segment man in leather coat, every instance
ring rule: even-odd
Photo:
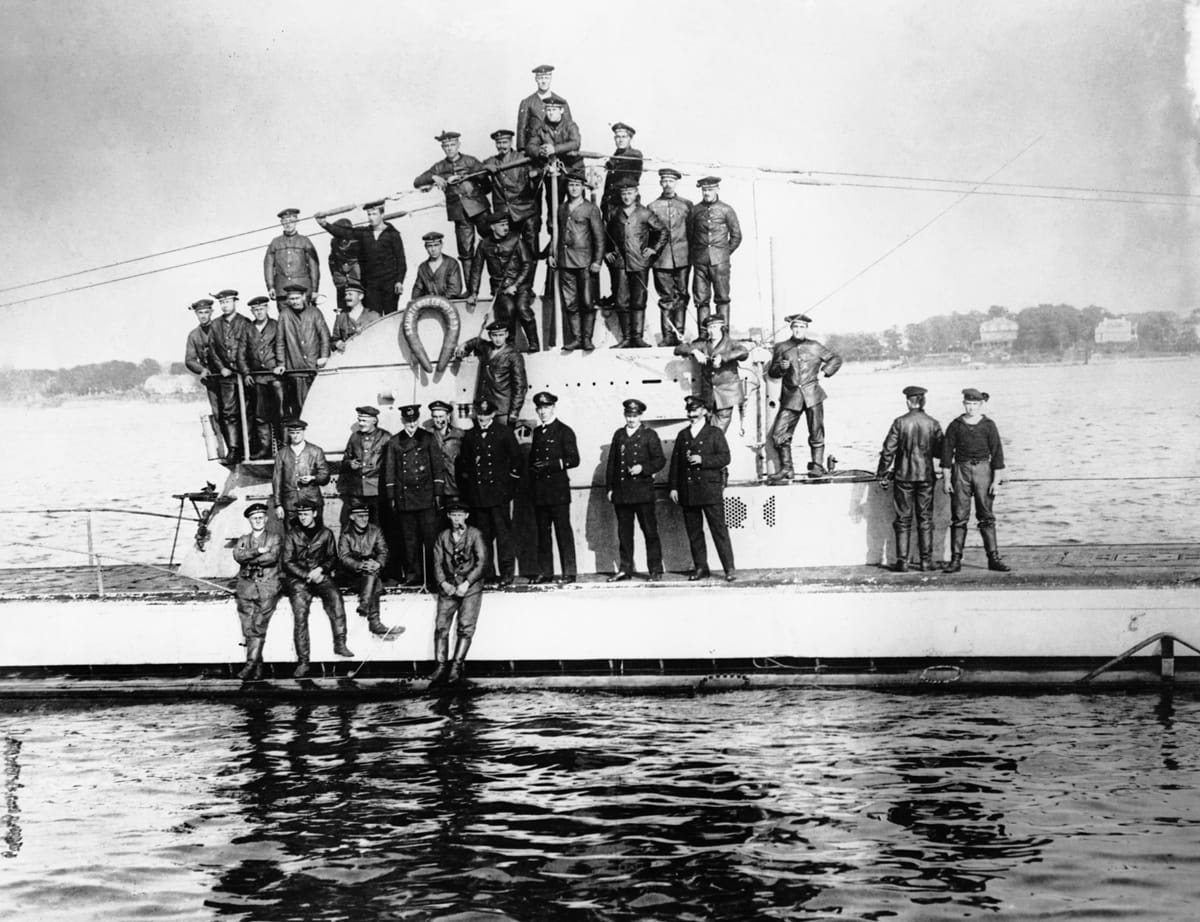
[[[275,611],[280,594],[280,562],[282,551],[282,540],[279,534],[267,531],[268,509],[262,502],[248,505],[244,513],[252,530],[239,538],[233,550],[233,557],[240,566],[235,591],[236,602],[246,649],[246,664],[237,675],[239,679],[252,681],[262,678],[262,655],[270,619]]]
[[[188,308],[196,314],[198,326],[189,332],[185,346],[185,367],[199,377],[206,390],[213,424],[218,430],[221,412],[219,374],[211,351],[213,299],[205,298],[193,302]]]
[[[524,333],[528,352],[538,352],[540,348],[539,336],[532,307],[533,297],[532,282],[536,264],[525,240],[511,229],[511,224],[506,214],[496,214],[489,218],[491,237],[481,242],[477,257],[469,269],[467,305],[474,306],[477,302],[485,262],[488,271],[493,298],[493,317],[508,328],[514,344],[518,325]]]
[[[620,187],[620,204],[607,219],[606,230],[610,248],[604,257],[613,270],[614,297],[622,338],[613,348],[645,348],[650,345],[643,339],[650,268],[667,242],[667,229],[651,210],[637,203],[637,184],[626,178]]]
[[[516,143],[518,147],[524,147],[531,132],[536,132],[545,120],[545,101],[555,95],[551,89],[554,70],[552,65],[541,64],[532,69],[537,88],[535,92],[521,100],[519,104],[517,120]],[[564,111],[564,118],[572,119],[569,103],[561,97],[556,97]]]
[[[336,545],[331,531],[317,521],[318,507],[312,500],[302,499],[295,505],[296,521],[288,531],[284,541],[283,566],[287,579],[287,591],[293,614],[294,641],[297,663],[294,677],[300,678],[308,674],[310,658],[310,640],[308,619],[312,598],[319,597],[330,622],[334,654],[344,657],[355,656],[346,645],[347,626],[344,606],[340,592],[332,579],[339,562]]]
[[[716,424],[724,433],[728,429],[734,410],[745,402],[745,393],[740,374],[740,362],[748,358],[749,352],[745,345],[729,337],[727,326],[719,314],[711,314],[706,321],[704,335],[692,342],[676,346],[674,352],[678,355],[690,355],[698,365],[695,377],[700,383],[700,397],[713,415]]]
[[[682,508],[694,568],[688,579],[694,581],[710,577],[703,523],[707,522],[728,582],[736,580],[733,551],[726,522],[723,495],[727,469],[732,457],[722,431],[707,422],[708,411],[700,397],[687,396],[685,403],[689,424],[676,437],[671,460],[669,482],[671,500]]]
[[[702,326],[709,313],[710,298],[714,300],[716,311],[728,322],[730,318],[730,259],[743,240],[738,218],[733,208],[719,199],[719,177],[709,176],[698,180],[697,185],[701,190],[702,199],[692,207],[688,217],[689,256],[693,277],[693,292],[697,310],[698,325]]]
[[[663,559],[656,515],[654,477],[667,463],[657,432],[640,422],[647,406],[641,401],[632,397],[623,402],[625,426],[615,431],[610,444],[605,480],[608,500],[613,504],[617,522],[619,559],[617,572],[608,578],[609,583],[629,580],[634,575],[634,523],[636,519],[645,541],[649,579],[656,582],[663,575]]]
[[[538,570],[528,581],[533,585],[553,578],[554,564],[551,530],[557,543],[563,583],[574,583],[577,576],[575,540],[570,517],[571,490],[568,471],[579,466],[580,458],[574,430],[556,418],[557,396],[545,391],[534,394],[533,400],[540,423],[533,430],[529,461],[531,484],[531,498],[535,516]]]
[[[688,217],[693,206],[691,201],[676,194],[675,187],[682,174],[672,167],[658,170],[662,195],[647,206],[659,219],[667,230],[667,241],[653,264],[653,276],[661,314],[662,346],[678,346],[684,332],[689,299],[688,284],[690,272],[688,233]]]
[[[272,478],[272,492],[277,518],[289,527],[301,501],[311,503],[319,519],[324,503],[321,488],[330,482],[330,470],[322,448],[306,441],[305,434],[307,423],[301,419],[288,419],[283,424],[288,444],[280,447],[276,455]]]
[[[246,332],[239,364],[239,371],[245,382],[248,407],[253,423],[248,438],[250,459],[265,460],[273,457],[273,444],[281,447],[284,443],[282,426],[283,406],[283,385],[276,371],[276,348],[280,333],[278,321],[268,316],[269,297],[257,296],[248,302],[253,318]]]
[[[536,258],[540,248],[540,211],[537,186],[527,157],[523,151],[514,149],[514,132],[509,129],[498,129],[490,134],[497,148],[497,154],[484,159],[483,166],[489,171],[493,212],[509,214],[511,229],[525,240],[530,252]]]
[[[910,386],[903,389],[908,411],[893,421],[883,444],[877,471],[882,489],[893,489],[894,522],[896,562],[890,569],[902,573],[908,569],[911,531],[915,512],[921,572],[932,570],[934,488],[937,478],[935,459],[940,462],[943,445],[943,433],[940,423],[924,411],[927,389],[919,386]]]
[[[454,223],[458,254],[465,275],[470,277],[476,253],[476,238],[487,239],[486,219],[490,209],[488,197],[489,183],[484,166],[478,159],[460,152],[460,132],[443,130],[435,139],[441,144],[445,157],[415,178],[413,187],[425,189],[435,186],[444,193],[447,219]]]
[[[374,506],[358,498],[348,500],[348,520],[341,532],[338,542],[338,555],[342,568],[356,578],[358,599],[358,614],[368,619],[368,627],[372,634],[385,635],[391,630],[380,619],[383,571],[388,559],[388,548],[380,528],[368,520]]]
[[[496,412],[502,425],[512,426],[517,423],[528,389],[526,370],[523,356],[509,343],[509,331],[507,325],[499,320],[494,320],[486,327],[490,342],[479,338],[473,338],[462,345],[458,351],[458,355],[471,354],[479,358],[476,397],[487,401],[496,408]]]
[[[390,432],[378,426],[379,410],[373,405],[356,406],[356,427],[349,437],[344,450],[337,486],[343,502],[342,527],[346,526],[350,509],[357,501],[367,511],[372,524],[382,524],[384,518],[379,507],[387,498],[387,492],[383,489],[386,448],[391,436]]]
[[[439,534],[434,546],[434,569],[438,587],[434,641],[436,668],[430,679],[430,686],[459,682],[463,677],[464,662],[474,635],[481,606],[484,575],[489,566],[489,555],[483,534],[479,529],[466,524],[469,510],[466,504],[458,500],[452,500],[446,505],[450,526]],[[456,642],[452,662],[448,662],[451,625],[456,620]]]
[[[283,299],[288,284],[298,285],[313,298],[319,292],[320,264],[316,249],[309,238],[296,232],[300,209],[287,208],[277,214],[284,232],[270,241],[264,257],[264,281],[270,297],[278,301]]]
[[[307,290],[301,285],[289,284],[285,286],[286,304],[279,317],[279,333],[276,344],[276,373],[284,377],[285,416],[297,416],[301,412],[309,390],[318,370],[326,365],[331,349],[331,333],[323,315],[315,305],[306,301]]]
[[[792,336],[784,342],[775,344],[767,372],[770,377],[782,379],[778,412],[770,434],[770,439],[778,454],[780,467],[777,473],[768,478],[769,483],[791,483],[794,474],[791,441],[801,414],[806,417],[811,455],[808,471],[810,477],[823,476],[827,473],[823,463],[825,442],[823,405],[826,395],[818,380],[821,373],[828,379],[842,366],[842,358],[820,343],[806,337],[811,319],[802,313],[786,317]]]
[[[597,277],[604,258],[604,230],[600,209],[584,197],[586,182],[581,171],[574,171],[567,178],[567,198],[558,211],[557,253],[551,254],[550,263],[559,286],[566,331],[563,348],[567,352],[579,349],[590,351],[595,348],[592,341],[596,311],[592,281]]]

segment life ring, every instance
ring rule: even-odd
[[[461,329],[461,323],[456,308],[446,299],[439,296],[425,296],[410,303],[406,306],[401,323],[401,334],[408,346],[416,363],[427,373],[432,372],[434,368],[417,332],[417,322],[422,311],[434,311],[442,318],[445,331],[444,339],[435,369],[440,373],[446,370],[457,347]]]

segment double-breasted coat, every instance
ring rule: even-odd
[[[770,377],[782,379],[779,409],[800,410],[821,404],[827,396],[817,379],[822,369],[827,377],[832,376],[842,365],[842,358],[816,340],[790,338],[786,341],[775,345],[767,372]]]
[[[554,419],[548,424],[534,427],[529,462],[532,489],[531,496],[534,506],[570,504],[571,494],[568,470],[578,467],[580,459],[575,432],[560,420]]]
[[[654,430],[643,424],[631,433],[624,426],[613,433],[606,471],[606,488],[612,492],[612,504],[617,505],[630,505],[655,502],[654,475],[666,465],[666,459],[659,436]],[[641,470],[635,475],[629,469],[641,464]]]
[[[514,494],[519,476],[520,452],[515,436],[510,429],[496,422],[486,429],[477,426],[467,431],[463,438],[458,468],[460,495],[472,507],[478,509],[490,508],[507,504]]]
[[[386,492],[396,510],[402,512],[414,512],[434,508],[436,497],[443,496],[445,477],[443,456],[431,433],[418,427],[410,437],[403,429],[392,436],[387,444],[384,467]]]
[[[725,471],[732,458],[724,434],[719,428],[706,423],[697,433],[693,434],[690,426],[685,427],[677,436],[672,454],[669,481],[670,489],[678,491],[680,506],[704,506],[723,502]],[[688,459],[688,454],[700,455],[700,464],[692,465]]]

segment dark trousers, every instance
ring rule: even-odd
[[[724,502],[719,502],[700,506],[682,506],[685,528],[690,546],[694,567],[700,571],[709,570],[703,523],[706,519],[722,566],[727,571],[734,570],[734,557],[725,518]]]
[[[771,443],[777,448],[790,446],[796,428],[801,415],[805,415],[809,434],[808,443],[811,448],[824,447],[825,438],[823,418],[823,403],[812,406],[807,406],[802,411],[781,407],[770,432]]]
[[[594,303],[592,295],[591,280],[592,273],[586,268],[567,268],[559,267],[556,271],[560,291],[562,308],[567,314],[591,310]]]
[[[253,638],[265,638],[270,620],[276,608],[280,593],[280,584],[277,577],[261,579],[247,579],[239,577],[236,587],[236,604],[243,635],[246,640]]]
[[[969,521],[971,499],[974,498],[977,525],[982,529],[994,525],[993,498],[989,493],[993,478],[993,471],[989,459],[975,462],[956,461],[953,468],[951,502],[951,527],[966,529]]]
[[[381,597],[383,592],[382,571],[377,571],[373,573],[355,573],[358,599],[357,611],[359,615],[366,617],[379,614]]]
[[[365,309],[377,311],[381,316],[385,316],[398,310],[399,296],[395,292],[395,280],[388,281],[366,281],[362,282],[364,290],[363,305]]]
[[[688,286],[690,271],[690,265],[671,269],[653,268],[653,276],[655,289],[659,299],[659,307],[663,310],[685,310],[689,303]]]
[[[519,221],[515,220],[510,221],[511,230],[519,235],[526,242],[535,261],[539,258],[541,222],[539,216],[535,214]]]
[[[618,311],[636,311],[645,309],[647,301],[649,274],[649,269],[631,270],[619,267],[613,267],[614,288],[613,293],[616,307]]]
[[[533,293],[531,288],[520,287],[514,295],[504,291],[498,279],[492,279],[493,301],[492,309],[494,319],[506,325],[510,332],[510,339],[515,343],[515,335],[519,322],[528,323],[536,318],[532,309]]]
[[[661,544],[658,531],[655,502],[628,504],[615,504],[614,509],[617,520],[619,559],[619,568],[621,572],[632,573],[634,569],[634,523],[635,517],[645,541],[648,569],[649,573],[658,575],[663,573],[663,564]]]
[[[219,397],[219,419],[222,433],[231,454],[239,455],[243,442],[241,430],[241,414],[239,402],[237,373],[226,376],[218,376],[216,380]]]
[[[480,530],[491,561],[499,561],[499,572],[501,577],[515,577],[516,563],[510,506],[506,502],[497,506],[473,508],[471,516],[472,523]],[[493,567],[489,562],[489,571]]]
[[[295,418],[300,416],[308,392],[316,376],[316,370],[310,372],[296,371],[287,373],[284,379],[283,391],[284,395],[284,417]]]
[[[251,459],[270,459],[273,455],[272,444],[284,445],[281,425],[284,401],[282,383],[278,377],[268,374],[254,375],[252,384],[247,393],[249,405],[248,409],[253,419],[253,426],[249,437]]]
[[[481,213],[468,219],[454,222],[457,250],[459,259],[464,263],[464,274],[469,277],[467,261],[473,259],[475,255],[475,246],[477,237],[484,237],[488,235],[485,213]]]
[[[221,391],[219,383],[220,376],[209,373],[203,380],[214,425],[220,432],[221,412]]]
[[[729,318],[730,286],[730,264],[726,262],[720,265],[700,264],[693,266],[693,295],[697,307],[698,321],[702,330],[704,321],[709,315],[710,298],[714,300],[717,312],[728,322]]]
[[[573,532],[571,527],[569,503],[549,505],[534,505],[536,532],[538,572],[544,577],[551,577],[554,572],[554,562],[551,529],[556,540],[563,575],[573,577],[577,575],[576,552]]]
[[[310,640],[308,618],[313,597],[320,598],[324,610],[330,622],[332,635],[335,642],[345,639],[346,633],[345,611],[341,595],[333,581],[328,578],[315,585],[301,580],[289,580],[288,593],[293,615],[294,643],[298,662],[308,662],[310,654]]]
[[[474,635],[481,606],[482,592],[476,591],[463,597],[439,595],[437,601],[435,623],[435,635],[448,635],[452,621],[457,613],[457,640],[469,640]]]
[[[432,550],[437,528],[437,511],[432,508],[411,511],[397,510],[395,516],[401,537],[403,563],[406,580],[412,582],[421,579],[428,587],[435,588],[432,563]]]
[[[898,531],[902,530],[906,532],[912,529],[914,517],[919,532],[932,534],[933,525],[934,481],[911,482],[894,481],[893,486],[894,528]]]

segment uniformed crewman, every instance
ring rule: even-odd
[[[688,217],[689,256],[693,278],[693,293],[698,313],[698,325],[702,326],[710,311],[710,299],[715,300],[716,311],[730,322],[730,257],[742,243],[742,234],[736,213],[732,207],[719,200],[720,178],[709,176],[698,180],[697,185],[701,190],[702,200],[693,206]]]
[[[344,288],[343,295],[347,307],[336,315],[330,338],[331,348],[339,352],[345,352],[347,342],[367,327],[381,319],[380,314],[364,307],[362,286],[356,282],[348,282]]]
[[[516,145],[523,149],[528,140],[528,135],[540,127],[545,117],[544,102],[554,94],[551,89],[554,70],[553,65],[543,64],[537,66],[532,70],[537,88],[535,92],[521,100],[518,110],[517,120]],[[567,119],[572,119],[569,103],[561,97],[557,97]]]
[[[285,416],[297,416],[302,409],[309,390],[318,370],[326,364],[330,354],[330,332],[322,312],[314,305],[306,301],[307,289],[302,285],[289,283],[283,287],[286,294],[286,307],[280,311],[279,324],[280,328],[276,344],[276,373],[284,377]]]
[[[649,580],[659,580],[663,573],[663,561],[655,508],[654,475],[664,467],[666,460],[658,434],[640,421],[647,407],[641,400],[628,399],[623,402],[625,425],[614,433],[611,441],[605,479],[608,500],[613,504],[617,520],[619,556],[618,571],[608,578],[609,582],[629,580],[634,573],[634,536],[633,525],[636,518],[646,545]]]
[[[613,270],[614,296],[622,337],[612,348],[645,348],[650,345],[643,339],[650,268],[667,242],[667,229],[652,211],[637,203],[637,185],[625,178],[620,187],[620,205],[610,215],[606,224],[608,246],[604,258]]]
[[[620,187],[626,180],[631,181],[636,188],[640,183],[644,168],[643,153],[630,145],[636,131],[625,122],[617,122],[612,125],[615,151],[604,163],[605,177],[599,206],[605,223],[622,205]],[[592,300],[600,306],[609,307],[614,304],[617,290],[616,270],[610,265],[611,298],[603,301],[599,295],[599,277],[592,279]],[[634,199],[640,204],[640,195]]]
[[[480,530],[467,524],[468,506],[460,500],[452,500],[446,505],[450,526],[439,534],[434,551],[434,569],[438,587],[434,641],[436,668],[430,679],[431,686],[459,682],[463,677],[464,662],[476,629],[481,604],[484,576],[490,565],[487,546]],[[448,666],[450,629],[457,615],[457,636],[452,664]]]
[[[550,265],[555,271],[567,327],[563,351],[577,350],[592,351],[596,307],[593,297],[593,281],[597,277],[604,259],[604,229],[600,209],[584,197],[584,190],[587,186],[583,173],[577,170],[567,176],[567,199],[558,211],[557,253],[550,255]]]
[[[719,314],[711,314],[706,321],[704,335],[692,342],[678,345],[673,352],[679,355],[690,355],[697,364],[696,378],[700,385],[700,396],[722,432],[727,431],[735,408],[741,407],[745,400],[745,393],[740,374],[740,362],[748,358],[750,352],[745,345],[729,337],[727,325]]]
[[[790,483],[793,477],[792,438],[801,414],[805,416],[808,429],[811,460],[808,466],[808,476],[817,477],[827,474],[823,463],[825,438],[823,411],[823,402],[827,396],[818,379],[821,372],[828,379],[842,366],[842,358],[819,342],[806,338],[811,319],[802,313],[785,317],[791,328],[791,336],[786,342],[774,344],[772,358],[767,370],[769,377],[782,379],[778,412],[769,436],[778,454],[780,469],[768,478],[769,483]]]
[[[481,398],[476,403],[476,426],[465,432],[459,462],[459,493],[472,509],[472,520],[481,532],[489,554],[495,549],[495,558],[499,563],[499,583],[503,588],[514,583],[516,563],[510,505],[518,485],[520,457],[519,448],[512,430],[496,423],[498,408],[489,398]]]
[[[210,347],[212,329],[213,299],[204,298],[193,302],[188,308],[196,314],[198,326],[189,332],[185,346],[185,367],[199,377],[207,393],[213,424],[219,433],[221,411],[219,375]]]
[[[703,523],[706,519],[725,574],[725,580],[731,582],[736,579],[733,551],[726,522],[723,495],[727,467],[732,457],[721,429],[708,424],[706,407],[700,397],[688,396],[684,402],[689,422],[676,438],[671,461],[669,482],[671,500],[681,506],[694,567],[688,580],[700,580],[710,576]]]
[[[486,327],[490,342],[479,338],[471,338],[457,350],[457,355],[471,354],[479,357],[479,368],[477,374],[477,398],[486,400],[495,407],[502,424],[511,426],[517,423],[528,389],[527,378],[523,355],[509,344],[508,326],[503,321],[495,320]]]
[[[529,164],[529,158],[520,150],[514,149],[514,132],[508,129],[498,129],[490,134],[497,148],[496,154],[485,159],[483,163],[491,178],[492,212],[509,214],[513,231],[524,239],[535,259],[540,249],[540,212],[537,187],[534,178],[535,171]]]
[[[944,570],[948,573],[960,572],[970,514],[971,501],[974,497],[976,518],[988,559],[988,570],[1006,572],[1011,569],[999,556],[993,509],[994,496],[1004,481],[1005,463],[1001,439],[995,422],[981,413],[983,404],[989,400],[989,394],[973,388],[963,389],[963,414],[953,420],[946,429],[941,458],[944,490],[951,496],[951,560]]]
[[[338,481],[338,492],[343,499],[342,528],[346,525],[350,510],[357,501],[366,509],[371,523],[382,525],[384,520],[379,505],[388,498],[383,486],[383,478],[386,448],[391,437],[390,432],[378,426],[379,410],[370,404],[356,407],[356,428],[349,437],[343,454]]]
[[[282,539],[278,534],[267,531],[268,507],[260,502],[248,506],[244,513],[252,530],[239,538],[233,550],[233,556],[239,567],[235,593],[239,618],[246,648],[246,663],[236,676],[243,680],[259,680],[262,676],[262,654],[269,623],[274,612],[280,595],[280,563],[282,548]]]
[[[488,199],[489,181],[483,164],[475,158],[460,152],[460,132],[443,130],[435,139],[441,144],[445,157],[415,178],[414,187],[425,190],[435,185],[445,196],[447,219],[454,223],[458,254],[465,277],[471,275],[477,235],[485,240],[489,233],[485,223],[490,208]]]
[[[252,460],[265,460],[274,457],[274,446],[284,445],[282,425],[283,407],[283,387],[281,379],[275,371],[279,323],[268,316],[269,297],[257,296],[248,301],[253,317],[244,339],[239,365],[239,373],[243,376],[246,389],[247,411],[254,423],[248,436],[249,456]]]
[[[360,247],[357,238],[344,238],[332,236],[330,242],[330,250],[328,258],[328,264],[337,297],[337,310],[346,311],[345,290],[346,285],[352,282],[362,284],[361,266],[359,261]],[[339,228],[349,229],[354,227],[349,218],[340,218],[332,223]]]
[[[381,529],[368,521],[374,505],[356,497],[348,501],[349,508],[348,523],[342,530],[338,542],[338,555],[342,568],[355,576],[357,584],[358,614],[368,620],[369,631],[377,635],[386,635],[391,631],[380,619],[380,604],[383,588],[383,571],[388,559],[388,549]]]
[[[902,573],[908,570],[911,531],[915,511],[921,572],[932,570],[934,486],[937,480],[934,460],[940,461],[943,444],[943,433],[939,422],[924,412],[927,389],[919,386],[908,386],[903,389],[909,411],[893,420],[882,447],[877,472],[882,490],[894,487],[893,496],[896,563],[890,569]]]
[[[433,435],[435,442],[442,454],[445,480],[443,497],[447,500],[459,496],[458,481],[458,460],[461,450],[463,431],[452,424],[451,415],[454,407],[445,401],[435,400],[428,405],[430,420],[423,426]]]
[[[335,654],[344,657],[355,656],[346,645],[347,624],[341,595],[332,577],[338,565],[337,548],[331,531],[317,521],[318,505],[306,497],[295,504],[296,522],[288,531],[284,541],[283,565],[287,581],[287,591],[293,615],[294,641],[297,663],[293,677],[300,678],[308,674],[310,659],[310,640],[308,619],[312,598],[319,597],[330,622]]]
[[[369,223],[364,227],[346,226],[338,222],[329,223],[323,211],[314,215],[318,223],[336,239],[356,241],[361,272],[364,308],[382,316],[396,312],[407,270],[406,258],[402,239],[395,227],[384,219],[385,199],[362,204]]]
[[[270,298],[278,301],[283,299],[288,284],[301,285],[303,291],[314,298],[319,289],[320,267],[317,251],[309,238],[296,232],[300,209],[288,208],[277,213],[284,233],[274,238],[269,244],[264,257],[264,281]]]
[[[322,448],[306,441],[305,434],[307,424],[304,420],[292,418],[284,421],[283,425],[288,443],[277,452],[272,477],[272,495],[277,518],[289,526],[301,500],[311,503],[319,518],[324,504],[321,488],[330,482],[330,471]]]
[[[464,284],[458,261],[443,253],[444,234],[432,231],[423,235],[422,239],[428,258],[418,266],[417,275],[412,292],[413,300],[428,296],[436,296],[448,299],[458,299],[464,297]]]
[[[662,346],[678,346],[685,332],[686,312],[689,300],[688,286],[690,265],[687,222],[693,202],[676,194],[675,190],[682,173],[670,167],[658,170],[662,195],[647,206],[659,219],[667,230],[667,241],[653,265],[654,285],[659,298],[662,339]]]
[[[525,241],[511,229],[511,224],[506,214],[494,214],[488,218],[492,236],[480,243],[477,258],[470,268],[467,291],[467,304],[472,307],[477,301],[485,264],[488,271],[493,299],[493,317],[508,328],[514,344],[518,325],[524,333],[528,352],[538,352],[540,348],[539,336],[532,306],[534,296],[532,286],[536,265]]]
[[[535,127],[531,124],[524,138],[525,152],[535,166],[545,191],[544,197],[549,215],[566,196],[565,185],[561,178],[582,164],[582,158],[580,154],[581,138],[579,127],[567,111],[565,100],[551,93],[543,101],[543,120]],[[556,162],[559,170],[559,193],[557,201],[552,201],[551,194],[552,186],[548,171]]]
[[[437,507],[444,493],[445,477],[442,454],[430,432],[419,426],[420,407],[416,404],[400,407],[402,427],[388,442],[386,455],[385,484],[394,518],[401,536],[405,585],[412,588],[424,585],[432,592],[436,590],[432,567],[432,546],[437,533]]]
[[[574,583],[577,576],[575,540],[570,517],[571,490],[568,471],[579,466],[580,460],[575,433],[571,428],[556,418],[557,395],[543,390],[532,397],[540,424],[533,429],[529,466],[532,484],[531,495],[536,525],[538,572],[528,580],[534,584],[553,579],[554,561],[551,533],[553,528],[562,570],[562,583]]]

